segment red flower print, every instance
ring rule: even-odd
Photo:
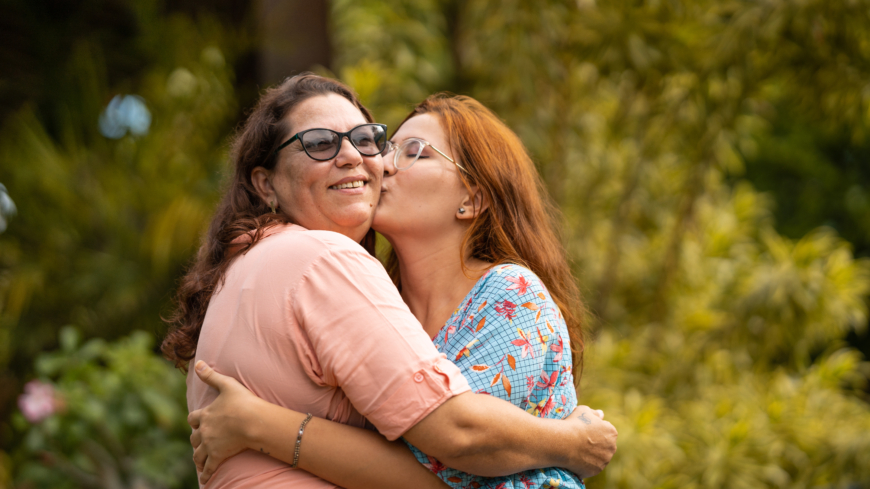
[[[548,336],[543,336],[541,333],[539,328],[535,328],[537,329],[538,338],[542,348],[542,355],[546,352],[547,348],[546,344],[549,338]]]
[[[508,287],[506,290],[517,290],[520,296],[524,295],[532,284],[532,283],[528,281],[521,275],[518,277],[504,277],[509,281],[513,283],[514,285]]]
[[[533,348],[529,338],[519,329],[516,330],[519,332],[521,338],[511,341],[511,344],[522,347],[521,358],[525,358],[530,352],[533,359],[534,357],[534,348]]]
[[[549,348],[557,354],[553,359],[554,362],[560,362],[563,356],[563,341],[560,335],[558,338],[558,344],[552,344]]]
[[[516,304],[513,303],[507,300],[496,302],[495,308],[497,313],[502,316],[506,319],[510,321],[515,317],[516,313]]]
[[[546,402],[540,409],[540,414],[543,418],[543,416],[547,416],[550,412],[555,407],[555,403],[552,396],[550,396]]]
[[[455,325],[450,325],[447,329],[445,333],[445,338],[444,336],[445,344],[448,340],[450,335],[456,333],[456,329]]]
[[[552,372],[548,379],[546,375],[542,370],[541,378],[543,379],[543,382],[537,382],[536,386],[540,388],[546,388],[552,390],[556,386],[556,382],[558,378],[558,372]]]
[[[431,456],[427,456],[430,463],[424,463],[423,465],[433,473],[437,474],[447,469],[447,467],[439,461]]]
[[[535,385],[535,376],[528,376],[527,378],[526,376],[527,388],[527,393],[526,398],[528,399]]]
[[[525,489],[531,489],[533,486],[533,482],[524,474],[520,476],[520,482],[524,485]]]

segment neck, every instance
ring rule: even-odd
[[[463,272],[460,257],[460,247],[462,240],[462,228],[457,232],[448,232],[435,237],[391,237],[390,241],[397,255],[400,267],[401,295],[413,314],[419,320],[430,337],[436,335],[468,293],[490,265],[486,263],[466,257],[466,263],[470,269],[467,276]]]

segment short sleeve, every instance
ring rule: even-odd
[[[305,333],[322,369],[323,382],[342,388],[356,409],[370,421],[388,439],[396,439],[448,399],[469,389],[468,384],[457,367],[437,351],[420,324],[407,307],[380,263],[354,243],[347,246],[330,246],[311,265],[302,279],[290,293],[294,314]]]
[[[457,365],[472,378],[477,391],[494,395],[522,408],[537,403],[533,391],[545,374],[549,382],[554,350],[559,348],[559,334],[553,326],[554,310],[544,288],[536,276],[521,272],[511,273],[510,269],[503,269],[500,274],[494,272],[474,302],[474,315],[468,327],[474,331],[473,339],[459,351],[456,357]]]

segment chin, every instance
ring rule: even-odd
[[[373,214],[367,203],[365,209],[361,209],[357,212],[345,212],[338,216],[336,216],[331,220],[341,227],[346,228],[356,228],[360,226],[370,227],[373,219]]]

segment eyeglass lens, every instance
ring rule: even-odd
[[[397,169],[406,169],[413,165],[417,160],[425,147],[424,143],[418,140],[408,139],[401,144],[396,150],[397,151],[395,156],[394,163]]]
[[[307,154],[314,159],[325,161],[333,158],[338,154],[343,137],[336,132],[326,129],[318,129],[303,133],[301,138],[303,147]],[[365,124],[352,129],[349,134],[349,138],[353,146],[364,156],[373,156],[379,154],[386,146],[386,132],[382,126],[371,124]]]

